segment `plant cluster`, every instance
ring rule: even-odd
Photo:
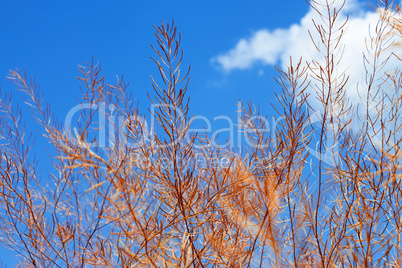
[[[266,135],[260,113],[251,103],[240,105],[242,128],[252,145],[244,155],[229,148],[215,148],[207,134],[189,132],[192,121],[187,94],[189,72],[181,72],[182,51],[180,47],[181,37],[173,23],[155,27],[156,44],[154,61],[161,77],[152,79],[154,92],[148,96],[157,108],[152,113],[158,124],[158,129],[151,132],[141,122],[142,116],[132,103],[132,96],[122,78],[113,85],[106,82],[99,65],[91,63],[81,67],[82,97],[77,126],[69,129],[54,121],[35,83],[24,73],[14,70],[9,77],[26,96],[38,123],[44,128],[46,137],[54,146],[53,164],[54,170],[46,180],[38,174],[35,163],[29,156],[32,143],[21,124],[21,113],[11,105],[11,98],[6,96],[0,100],[0,241],[21,256],[21,267],[396,267],[402,266],[402,221],[401,140],[402,77],[400,68],[384,71],[389,57],[402,57],[391,52],[401,39],[401,10],[387,3],[378,9],[381,14],[374,33],[368,41],[365,62],[366,85],[360,85],[361,102],[358,107],[347,100],[348,74],[337,69],[342,59],[342,39],[346,24],[337,21],[341,7],[325,1],[312,0],[311,5],[320,15],[322,21],[314,21],[315,30],[321,38],[312,40],[321,57],[308,62],[290,60],[289,68],[279,71],[278,83],[282,91],[276,95],[280,105],[275,108],[281,120],[271,135]],[[105,133],[113,146],[98,146],[99,133]],[[122,116],[126,120],[101,122],[99,114],[107,118]],[[220,165],[215,159],[227,159],[227,165]],[[312,113],[316,118],[313,125],[310,121]],[[310,155],[312,145],[316,154]],[[195,156],[203,158],[202,165]]]

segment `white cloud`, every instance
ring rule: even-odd
[[[289,58],[291,55],[294,61],[301,57],[306,61],[323,58],[314,46],[308,31],[310,30],[314,40],[319,40],[319,36],[315,29],[312,19],[319,23],[323,21],[316,11],[311,8],[307,14],[301,19],[299,23],[294,24],[285,29],[276,29],[272,30],[264,29],[257,31],[250,37],[245,39],[241,39],[234,48],[223,54],[217,56],[212,59],[212,63],[217,63],[224,71],[229,72],[236,69],[245,69],[253,67],[256,63],[260,63],[268,65],[280,65],[283,69],[289,62]],[[338,25],[343,24],[349,14],[349,19],[345,29],[347,29],[342,39],[342,60],[337,69],[339,74],[346,71],[349,76],[349,87],[353,88],[349,93],[349,98],[357,97],[356,84],[361,84],[365,82],[363,59],[363,53],[367,53],[366,45],[369,40],[369,29],[372,34],[379,18],[379,13],[375,11],[365,11],[357,0],[348,0],[342,10],[337,20]],[[398,66],[400,63],[394,56],[389,62],[388,66]],[[335,1],[335,7],[339,7],[343,1]],[[326,10],[322,10],[324,15]]]
[[[219,63],[225,71],[230,71],[234,69],[245,69],[251,67],[255,62],[260,61],[266,64],[275,64],[283,53],[287,40],[287,30],[278,29],[272,32],[265,30],[261,30],[255,33],[249,40],[241,39],[238,43],[235,48],[231,50],[224,55],[219,56],[215,58],[215,61]]]

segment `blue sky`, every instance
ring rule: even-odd
[[[283,65],[290,55],[311,46],[306,27],[300,20],[310,21],[308,4],[301,0],[288,1],[239,1],[154,1],[144,2],[124,1],[118,4],[106,1],[2,1],[0,33],[3,38],[0,44],[0,83],[4,92],[16,88],[5,78],[11,68],[25,68],[41,87],[45,98],[57,116],[62,119],[76,103],[75,98],[80,96],[77,66],[92,58],[103,66],[103,74],[108,75],[108,82],[113,83],[119,75],[123,74],[139,104],[140,111],[146,112],[150,104],[145,92],[152,90],[150,75],[159,76],[155,66],[149,57],[155,56],[149,44],[155,44],[153,24],[159,25],[161,21],[170,22],[173,18],[182,36],[182,48],[184,52],[183,69],[191,63],[190,86],[188,93],[191,100],[191,114],[205,116],[212,119],[220,114],[235,117],[238,99],[245,101],[251,100],[262,107],[263,112],[271,113],[270,104],[274,100],[274,93],[280,90],[272,77],[277,75],[273,65]],[[376,6],[375,0],[349,0],[352,12],[373,12]],[[291,36],[289,29],[299,24],[299,32],[304,34],[295,35],[293,41],[278,37],[277,32],[282,30],[282,37]],[[244,48],[252,54],[241,58],[241,52],[235,50],[242,41],[250,44]],[[270,47],[286,47],[282,44],[291,44],[287,49],[280,51],[269,51]],[[268,51],[257,51],[261,47],[268,48]]]
[[[140,109],[148,108],[149,104],[145,93],[151,89],[150,74],[158,75],[154,64],[149,57],[154,55],[150,45],[155,42],[152,24],[159,25],[161,20],[169,23],[173,18],[182,36],[182,47],[184,51],[183,67],[192,64],[189,95],[191,99],[191,111],[196,114],[202,113],[207,116],[213,116],[224,113],[234,113],[238,98],[259,100],[259,104],[265,104],[262,100],[268,101],[272,90],[272,66],[268,66],[267,75],[261,77],[254,71],[226,75],[219,70],[219,66],[211,64],[211,58],[223,53],[236,44],[238,40],[262,28],[286,27],[289,23],[297,21],[309,9],[305,1],[292,1],[292,7],[282,2],[271,4],[267,1],[255,1],[245,5],[243,1],[224,1],[217,3],[213,1],[175,1],[169,2],[155,1],[143,2],[135,1],[119,4],[103,1],[64,2],[60,1],[38,1],[27,3],[10,1],[3,4],[1,12],[1,34],[3,41],[0,45],[0,56],[2,60],[0,66],[0,82],[4,90],[14,88],[4,79],[10,68],[25,68],[30,75],[34,76],[44,92],[46,99],[58,115],[62,116],[75,102],[80,93],[76,76],[78,75],[77,66],[85,61],[90,61],[92,57],[101,64],[111,83],[115,80],[115,76],[123,74],[135,96],[139,101]],[[286,10],[287,18],[283,17],[281,10]],[[206,110],[206,106],[214,107]]]
[[[183,68],[191,64],[190,82],[188,93],[190,100],[190,114],[209,117],[215,128],[221,127],[223,122],[213,121],[214,116],[225,115],[235,118],[238,99],[245,101],[252,100],[254,104],[261,106],[263,113],[275,114],[270,107],[271,102],[275,103],[275,92],[279,93],[280,89],[272,77],[277,75],[274,65],[283,66],[289,55],[293,52],[298,56],[309,57],[305,53],[311,45],[306,35],[306,28],[310,20],[309,5],[304,0],[274,1],[247,1],[242,0],[220,1],[71,1],[8,1],[2,0],[0,11],[0,84],[3,92],[14,92],[14,102],[22,104],[21,95],[15,91],[15,86],[6,79],[10,69],[25,68],[29,75],[34,76],[44,94],[44,98],[51,106],[52,110],[61,121],[76,103],[76,98],[80,96],[77,66],[92,59],[101,64],[108,81],[112,83],[123,74],[134,97],[138,100],[140,112],[145,113],[150,104],[146,93],[152,90],[150,75],[158,76],[158,71],[149,56],[155,56],[149,44],[155,44],[153,23],[158,26],[162,20],[167,23],[173,19],[182,35],[182,48],[184,52]],[[359,26],[359,32],[364,33],[361,29],[368,29],[368,23],[375,21],[376,1],[364,1],[350,0],[346,11],[351,14],[350,27],[351,32]],[[351,56],[364,49],[355,33],[345,40],[351,44]],[[28,130],[35,132],[35,125],[31,122],[29,114],[23,114]],[[36,149],[39,160],[45,159],[47,155],[45,151]],[[3,262],[9,259],[2,256]],[[353,81],[361,79],[356,76]]]

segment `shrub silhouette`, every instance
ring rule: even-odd
[[[312,1],[311,5],[320,14],[322,21],[313,22],[321,38],[313,41],[322,58],[307,62],[290,60],[289,68],[279,71],[278,83],[283,91],[277,97],[281,105],[274,108],[281,119],[271,136],[264,132],[264,119],[251,103],[240,105],[242,129],[250,144],[247,155],[236,152],[229,147],[214,147],[210,137],[203,133],[190,134],[189,100],[186,96],[189,72],[181,72],[182,51],[180,47],[180,35],[172,23],[155,27],[156,44],[154,61],[160,74],[159,79],[152,78],[154,92],[148,95],[156,109],[148,113],[157,120],[158,130],[148,129],[141,113],[132,105],[132,97],[123,78],[113,85],[106,82],[99,65],[90,63],[80,68],[82,87],[81,109],[77,111],[78,123],[74,126],[63,126],[53,121],[36,85],[27,75],[17,70],[11,71],[10,78],[27,96],[37,122],[45,129],[47,138],[55,147],[53,158],[54,170],[48,180],[40,179],[29,156],[31,143],[21,126],[20,112],[12,107],[10,97],[0,99],[1,180],[0,189],[1,210],[0,225],[1,242],[21,255],[21,267],[299,267],[398,267],[402,266],[401,233],[401,133],[401,70],[380,74],[389,57],[401,57],[390,52],[401,36],[401,12],[386,2],[380,10],[380,19],[370,40],[365,61],[367,81],[360,109],[348,102],[346,90],[349,85],[347,73],[336,72],[341,60],[342,40],[345,24],[336,22],[341,8],[327,2]],[[318,99],[319,107],[311,105],[312,99]],[[110,141],[111,145],[102,144],[102,138]],[[316,155],[310,155],[310,148],[315,148]],[[216,160],[227,159],[225,166]],[[117,116],[125,120],[116,121]]]

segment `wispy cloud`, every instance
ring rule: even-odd
[[[251,68],[257,63],[269,65],[278,65],[284,68],[289,62],[290,55],[294,59],[298,59],[301,57],[306,61],[311,61],[311,59],[320,59],[320,54],[315,48],[311,39],[309,32],[314,40],[318,40],[319,36],[314,27],[313,20],[317,22],[321,21],[319,14],[311,8],[300,21],[284,29],[272,29],[274,30],[262,29],[255,32],[249,37],[241,39],[235,47],[226,52],[211,59],[212,62],[217,65],[226,72]],[[350,75],[349,80],[349,84],[354,90],[350,91],[349,97],[357,96],[356,85],[365,81],[363,54],[367,52],[367,45],[369,40],[370,32],[373,34],[374,29],[379,19],[379,13],[375,10],[364,10],[361,3],[356,0],[349,0],[343,8],[337,21],[339,25],[344,23],[349,15],[349,17],[342,40],[342,49],[340,49],[342,60],[338,68],[339,73],[346,71]],[[388,62],[388,66],[398,66],[400,62],[394,57]],[[344,1],[336,1],[334,5],[339,5]]]
[[[288,30],[279,29],[272,31],[273,32],[263,29],[253,34],[253,36],[248,39],[242,39],[237,43],[236,47],[224,54],[216,57],[212,60],[219,63],[225,71],[230,71],[236,69],[244,69],[249,68],[258,61],[260,61],[266,64],[276,64],[278,60],[285,51],[284,47],[287,43],[287,39]]]

